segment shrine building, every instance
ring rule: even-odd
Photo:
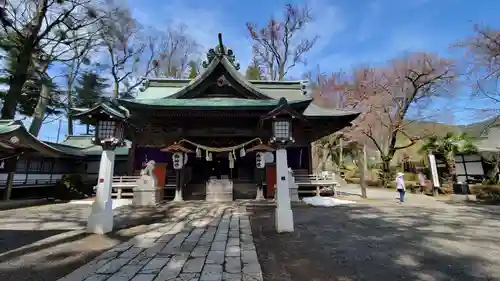
[[[127,175],[137,175],[148,161],[154,160],[156,164],[154,172],[158,179],[158,186],[162,187],[179,179],[177,171],[181,174],[184,199],[203,199],[206,195],[206,182],[211,179],[231,179],[234,199],[255,197],[256,185],[262,183],[267,186],[265,192],[267,196],[272,196],[276,176],[274,155],[276,134],[287,136],[287,165],[293,170],[312,174],[312,142],[350,125],[360,113],[319,107],[313,103],[305,81],[249,81],[240,72],[232,51],[224,46],[219,34],[219,44],[208,52],[202,73],[193,79],[147,78],[135,99],[123,99],[99,104],[89,110],[80,110],[76,117],[96,122],[104,118],[123,121],[124,138],[131,142],[128,152]],[[182,169],[174,168],[173,153],[183,153]],[[101,122],[97,127],[97,131],[117,130],[111,123]],[[284,122],[275,122],[284,116]]]

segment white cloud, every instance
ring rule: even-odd
[[[312,0],[310,6],[312,10],[314,21],[307,25],[304,31],[305,36],[312,37],[316,35],[320,36],[317,43],[308,55],[312,59],[320,56],[331,43],[334,42],[337,35],[347,27],[346,19],[344,17],[340,8],[325,0]]]

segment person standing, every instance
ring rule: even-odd
[[[406,192],[404,180],[404,173],[400,172],[398,172],[396,176],[396,186],[398,193],[399,191],[399,196],[400,202],[404,202],[405,192]]]

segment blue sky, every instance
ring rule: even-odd
[[[299,67],[293,71],[292,75],[298,77],[309,69],[315,69],[318,64],[323,72],[331,72],[362,64],[379,64],[407,51],[423,51],[434,52],[444,57],[460,57],[460,53],[449,45],[472,34],[472,24],[479,24],[500,27],[498,12],[500,8],[500,1],[477,1],[478,5],[466,0],[413,0],[409,1],[393,0],[309,0],[309,5],[312,9],[315,20],[305,31],[306,36],[320,36],[316,46],[307,56],[308,65]],[[203,1],[198,0],[128,0],[130,6],[136,19],[144,24],[159,29],[166,29],[167,24],[185,24],[188,28],[188,33],[195,37],[205,50],[217,44],[217,33],[222,32],[225,44],[234,50],[243,70],[251,59],[251,43],[247,34],[245,23],[250,22],[262,25],[273,15],[279,16],[282,12],[283,6],[291,1],[277,0],[270,1],[258,0],[249,1],[233,0]],[[466,113],[462,110],[454,113],[451,121],[458,123],[469,123],[477,118],[476,114]],[[55,140],[58,123],[45,124],[41,133],[41,138]],[[480,102],[471,103],[468,97],[455,99],[450,106],[459,108],[470,107],[481,107]],[[63,134],[67,130],[63,121]],[[465,93],[468,89],[460,89]],[[294,3],[304,2],[295,0]]]

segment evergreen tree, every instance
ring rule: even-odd
[[[263,74],[259,64],[257,60],[254,58],[251,65],[248,66],[246,72],[246,78],[249,80],[262,80],[262,74]]]
[[[34,58],[32,58],[31,66],[28,70],[28,76],[23,86],[22,93],[19,97],[17,108],[17,112],[26,116],[32,116],[40,95],[41,86],[43,82],[52,89],[52,93],[46,109],[46,115],[57,115],[62,113],[62,106],[56,84],[52,80],[45,77],[45,73],[40,73],[36,67],[40,63]],[[0,91],[0,97],[3,101],[8,90],[9,81],[12,74],[13,74],[17,64],[16,58],[19,51],[20,42],[18,36],[14,34],[9,34],[0,38],[0,57],[3,68],[0,71],[0,85],[2,85],[2,89]]]
[[[98,74],[89,72],[84,72],[77,80],[77,85],[75,88],[75,95],[73,103],[76,107],[85,108],[90,108],[102,100],[106,89],[110,86],[106,83],[107,79],[99,76]]]
[[[75,107],[84,108],[89,108],[93,107],[96,103],[100,102],[104,99],[104,95],[105,91],[109,86],[106,82],[108,80],[95,73],[89,72],[85,72],[76,80],[77,84],[74,91],[75,95],[72,103]],[[89,134],[91,132],[89,124],[82,122],[81,123],[86,125],[86,133]]]
[[[193,79],[197,77],[199,73],[198,69],[198,65],[196,61],[193,60],[189,62],[189,73],[188,77],[189,79]]]

